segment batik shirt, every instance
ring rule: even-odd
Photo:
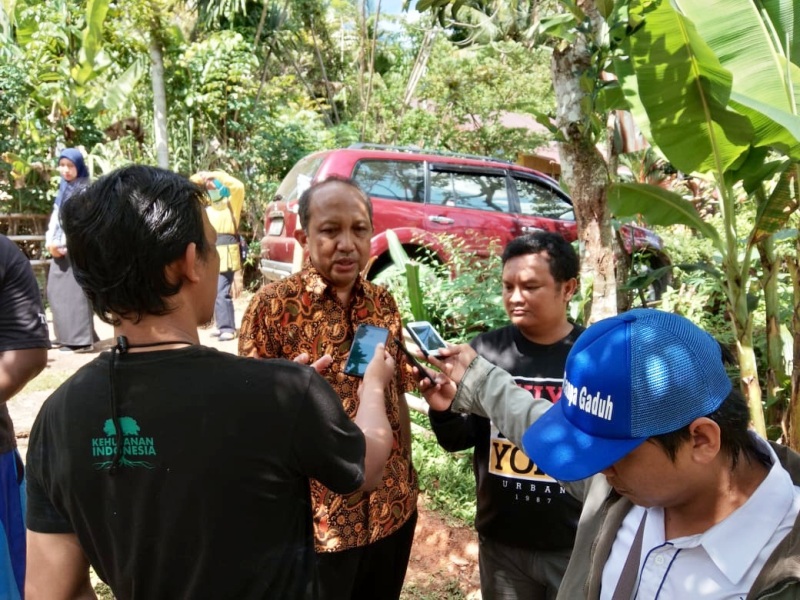
[[[288,278],[265,285],[253,298],[243,318],[240,334],[239,354],[262,357],[294,359],[300,353],[307,353],[313,362],[325,354],[333,356],[333,362],[323,375],[341,398],[345,412],[353,419],[360,403],[356,391],[362,379],[343,373],[356,328],[362,323],[388,328],[391,339],[402,339],[401,319],[396,303],[388,291],[359,277],[352,291],[349,306],[343,306],[334,291],[316,269],[308,265],[304,270]],[[373,543],[397,531],[416,510],[418,486],[411,456],[410,420],[404,393],[414,388],[414,379],[404,357],[392,341],[386,346],[393,353],[398,367],[386,393],[387,416],[393,432],[393,444],[381,484],[373,491],[343,495],[335,494],[315,480],[311,480],[311,490],[316,552],[336,552]]]

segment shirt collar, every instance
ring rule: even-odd
[[[311,294],[322,297],[330,288],[330,283],[310,262],[306,262],[303,268],[301,275],[306,291]],[[360,273],[356,280],[352,291],[351,298],[353,298],[366,293],[366,288],[364,285],[364,279]],[[336,296],[331,291],[331,295]]]
[[[793,503],[794,487],[789,474],[782,467],[775,453],[768,443],[751,433],[756,438],[761,450],[769,454],[772,465],[766,477],[747,501],[722,521],[703,533],[670,541],[678,548],[687,548],[701,545],[710,558],[732,584],[738,583],[756,559],[763,548],[768,543]],[[661,520],[663,533],[663,512]],[[736,540],[735,544],[730,542]]]

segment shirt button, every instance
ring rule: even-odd
[[[665,560],[663,556],[661,555],[657,555],[655,558],[655,564],[659,566],[663,565],[663,564]]]

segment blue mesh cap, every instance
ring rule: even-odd
[[[650,437],[679,430],[697,418],[714,412],[731,391],[732,385],[723,365],[720,346],[715,339],[682,316],[651,309],[636,309],[591,325],[578,339],[567,357],[562,394],[559,402],[532,425],[523,436],[523,450],[543,471],[559,480],[570,481],[586,478],[614,464]]]

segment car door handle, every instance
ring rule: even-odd
[[[437,215],[427,217],[429,221],[439,224],[444,224],[451,225],[455,223],[454,219]]]
[[[541,228],[529,226],[522,226],[521,229],[522,232],[527,234],[528,233],[533,233],[543,231],[545,231]]]

